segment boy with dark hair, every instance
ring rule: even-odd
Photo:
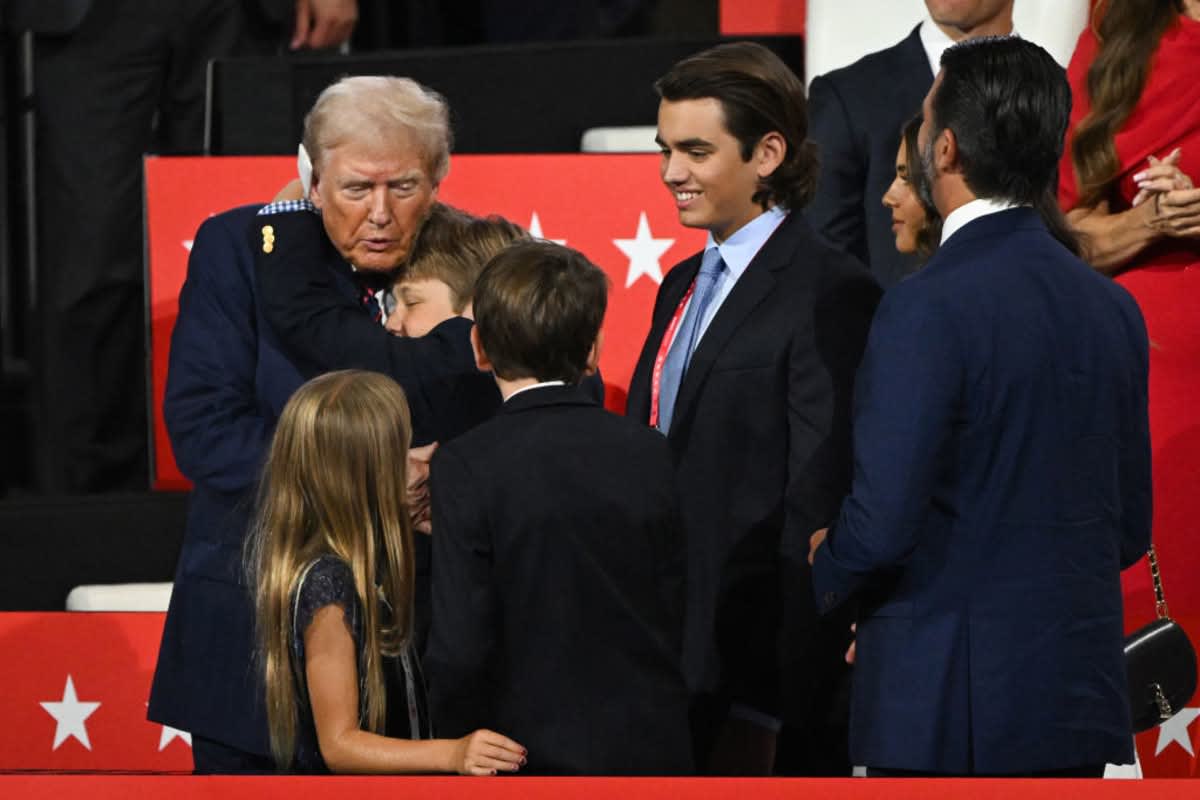
[[[709,774],[849,774],[843,713],[836,703],[851,619],[817,620],[806,560],[810,522],[830,520],[851,481],[850,391],[880,289],[861,265],[825,244],[800,212],[813,193],[817,164],[807,130],[803,84],[777,56],[758,44],[740,42],[721,45],[682,60],[657,82],[660,173],[683,225],[708,231],[705,250],[675,266],[661,283],[645,344],[630,384],[627,415],[664,433],[674,456],[679,500],[688,546],[688,600],[684,663],[693,698],[691,722],[697,765]]]
[[[494,418],[439,449],[432,466],[434,542],[433,625],[426,661],[432,714],[441,735],[475,728],[482,719],[513,733],[530,751],[523,773],[588,774],[683,774],[691,771],[686,692],[681,667],[683,620],[683,537],[677,520],[670,453],[661,435],[600,408],[577,384],[597,367],[607,290],[606,275],[578,252],[554,244],[531,241],[512,244],[487,265],[476,286],[472,340],[479,368],[492,372],[505,402]]]

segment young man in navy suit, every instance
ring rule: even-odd
[[[819,148],[820,171],[814,198],[807,211],[811,223],[832,243],[867,264],[885,289],[917,269],[917,257],[900,253],[895,249],[891,211],[882,205],[881,198],[895,176],[895,161],[903,125],[917,114],[934,77],[941,53],[955,42],[983,35],[1004,35],[1012,33],[1013,0],[925,0],[929,16],[898,44],[868,55],[850,65],[813,78],[808,91],[813,140]]]
[[[495,417],[440,448],[432,463],[434,615],[426,661],[432,716],[440,736],[487,726],[511,732],[529,749],[523,774],[674,775],[693,771],[688,728],[688,696],[682,673],[684,542],[675,503],[670,451],[661,436],[632,421],[609,413],[578,384],[597,367],[607,295],[607,276],[579,253],[549,242],[516,242],[490,261],[476,284],[472,340],[479,368],[492,373],[505,402]]]
[[[812,536],[815,596],[826,611],[855,596],[859,599],[850,756],[876,774],[1033,775],[1100,776],[1106,763],[1132,762],[1133,752],[1124,658],[1120,570],[1140,558],[1150,542],[1150,466],[1147,406],[1148,341],[1142,317],[1130,294],[1077,258],[1071,233],[1056,210],[1043,216],[1034,208],[1053,188],[1072,101],[1064,74],[1045,49],[1014,37],[973,40],[947,50],[926,101],[919,141],[935,204],[945,220],[940,248],[919,274],[888,291],[874,322],[856,390],[854,486],[833,527]]]
[[[665,433],[676,463],[678,494],[688,539],[688,616],[684,655],[692,700],[693,745],[699,769],[712,774],[769,774],[774,767],[777,734],[783,724],[796,747],[780,760],[779,771],[807,774],[849,774],[834,698],[846,669],[840,658],[850,621],[820,625],[808,590],[807,525],[831,519],[850,479],[850,391],[880,289],[859,263],[822,242],[799,212],[810,198],[816,174],[814,148],[808,140],[803,85],[777,57],[757,44],[724,44],[679,62],[659,82],[658,141],[662,151],[661,174],[684,225],[709,231],[706,250],[676,265],[661,283],[647,339],[631,382],[627,414]]]

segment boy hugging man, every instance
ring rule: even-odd
[[[582,774],[684,774],[692,770],[687,712],[688,698],[681,671],[684,542],[676,508],[671,459],[664,437],[643,425],[606,412],[578,384],[596,369],[608,289],[606,275],[575,250],[544,242],[529,241],[512,244],[486,266],[475,287],[472,341],[480,369],[492,372],[505,404],[493,418],[441,447],[433,459],[431,488],[434,530],[433,625],[426,657],[432,712],[439,735],[452,736],[484,725],[506,731],[529,748],[525,773]]]
[[[489,260],[512,242],[530,238],[522,227],[500,216],[477,217],[450,206],[439,203],[434,205],[419,234],[407,263],[400,271],[386,302],[388,312],[385,327],[394,334],[413,337],[424,336],[440,323],[456,316],[472,317],[472,295],[477,277]]]

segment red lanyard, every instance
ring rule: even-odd
[[[669,350],[687,304],[695,291],[695,279],[679,304],[663,336],[654,364],[652,375],[652,392],[649,425],[657,428],[659,420],[659,411],[661,380],[661,374]]]

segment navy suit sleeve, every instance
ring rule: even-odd
[[[1118,478],[1121,494],[1121,538],[1120,543],[1121,565],[1123,569],[1137,562],[1147,551],[1151,543],[1152,499],[1150,438],[1148,408],[1148,337],[1143,318],[1134,301],[1126,294],[1131,341],[1135,342],[1136,357],[1131,380],[1135,388],[1129,423],[1125,431],[1125,439],[1121,443]]]
[[[431,471],[433,541],[432,622],[426,660],[431,712],[438,736],[459,737],[488,724],[492,717],[491,678],[499,634],[499,609],[492,582],[493,550],[476,481],[465,459],[449,445],[436,452]]]
[[[810,138],[818,145],[819,171],[815,196],[805,213],[809,221],[821,234],[838,248],[853,255],[865,264],[868,260],[864,196],[867,179],[867,157],[860,145],[860,139],[851,122],[843,100],[834,82],[824,75],[813,79],[809,92]]]
[[[189,259],[187,277],[180,293],[178,317],[172,338],[164,403],[164,416],[176,460],[184,476],[222,492],[240,492],[255,483],[272,432],[256,401],[257,332],[250,262],[241,227],[246,217],[234,211],[208,219],[198,230]]]
[[[411,400],[425,381],[476,372],[469,342],[470,319],[456,318],[445,321],[426,336],[414,338],[393,336],[365,313],[360,302],[337,285],[334,266],[341,266],[340,257],[328,240],[319,216],[309,211],[293,211],[256,217],[248,233],[255,257],[260,300],[266,319],[295,358],[316,368],[315,372],[351,368],[372,370],[389,375],[404,387]],[[263,252],[261,227],[272,225],[274,239],[270,253]]]
[[[943,459],[943,450],[960,405],[965,366],[964,347],[952,310],[946,305],[925,301],[912,302],[902,283],[887,294],[873,323],[856,388],[854,423],[854,485],[825,543],[818,551],[813,569],[813,587],[819,609],[825,613],[843,602],[873,571],[904,563],[916,545]]]

